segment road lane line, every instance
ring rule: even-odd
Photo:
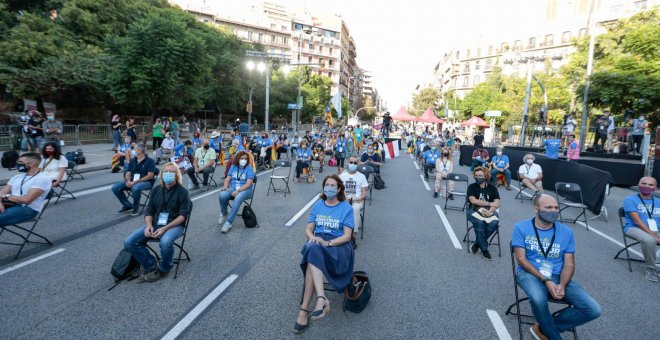
[[[412,152],[411,154],[409,154],[412,160],[413,159],[414,159]]]
[[[7,268],[3,270],[0,271],[0,275],[3,275],[10,272],[38,261],[49,257],[64,251],[66,250],[64,248],[60,248],[55,250],[54,250],[39,256],[18,264]]]
[[[420,169],[416,161],[413,161],[413,163],[417,170],[421,170]]]
[[[289,227],[293,225],[321,196],[317,194],[299,211],[285,224],[285,226]]]
[[[185,329],[191,325],[193,321],[221,295],[239,276],[235,274],[233,274],[228,277],[210,293],[198,304],[181,320],[167,333],[160,340],[172,340],[177,338]]]
[[[624,244],[618,241],[606,234],[593,227],[594,226],[589,226],[589,231],[593,231],[597,234],[608,240],[621,247],[622,248],[626,247],[625,246]],[[643,255],[637,251],[631,248],[629,248],[629,252],[636,254],[638,256],[643,259]],[[586,228],[586,224],[580,221],[575,222],[581,225]]]
[[[497,312],[493,310],[487,310],[487,313],[490,319],[490,320],[494,327],[500,340],[512,340],[512,338],[503,322],[501,318]]]
[[[81,191],[79,192],[75,192],[74,195],[77,199],[79,197],[88,195],[103,191],[106,191],[111,189],[113,185],[106,185],[108,186],[104,186]],[[70,198],[68,197],[62,197],[62,199],[66,198]]]
[[[271,170],[267,170],[257,174],[256,176],[260,176],[264,174],[269,173],[273,171],[273,169],[269,169]]]
[[[523,194],[528,197],[533,197],[533,195],[529,194],[528,193],[523,191],[522,194]],[[512,187],[517,190],[520,191],[520,188],[512,184],[510,184],[510,187]]]
[[[431,190],[428,184],[423,175],[420,174],[420,177],[424,185],[426,190],[429,191]]]
[[[440,206],[436,204],[435,207],[451,240],[453,244],[453,246],[457,249],[462,250],[462,246],[452,228],[450,224]]]

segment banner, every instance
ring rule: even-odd
[[[391,141],[393,142],[389,142],[385,143],[385,148],[386,159],[391,159],[395,158],[399,156],[399,148],[398,141]]]

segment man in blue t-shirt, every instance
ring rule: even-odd
[[[511,173],[509,169],[510,165],[508,156],[503,154],[503,148],[499,146],[496,150],[496,154],[491,160],[493,167],[491,171],[491,180],[496,187],[498,186],[498,182],[497,177],[498,174],[504,174],[506,179],[505,186],[507,190],[511,190],[510,186],[511,178]]]
[[[360,165],[365,166],[372,166],[375,170],[375,174],[380,174],[380,166],[383,164],[378,153],[374,152],[374,148],[372,144],[367,146],[367,151],[362,154],[360,158]]]
[[[562,142],[558,139],[554,138],[549,135],[546,135],[546,139],[543,144],[545,147],[545,156],[554,159],[558,159],[559,148],[561,143]]]
[[[600,317],[601,309],[599,305],[579,284],[572,280],[575,267],[574,255],[575,251],[575,240],[572,230],[568,227],[557,221],[559,209],[557,202],[553,197],[545,194],[541,194],[534,197],[533,201],[535,213],[535,218],[518,222],[514,227],[512,239],[512,245],[518,267],[516,277],[516,281],[529,298],[534,317],[538,323],[531,326],[530,331],[535,339],[561,339],[561,332],[567,331]],[[571,306],[564,309],[553,317],[548,306],[548,296],[568,302]]]
[[[642,252],[646,263],[645,278],[654,282],[658,282],[660,274],[660,265],[656,256],[656,252],[660,243],[660,234],[659,230],[660,222],[660,199],[652,196],[657,186],[657,181],[652,177],[642,177],[638,183],[639,193],[629,196],[624,200],[623,207],[625,214],[624,230],[625,234],[640,242],[642,247]]]
[[[435,169],[436,165],[436,161],[441,158],[441,152],[437,149],[436,142],[432,141],[430,143],[430,149],[424,152],[422,156],[424,160],[423,167],[425,178],[427,181],[429,179],[428,170],[431,169]]]

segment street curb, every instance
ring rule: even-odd
[[[92,166],[84,168],[79,168],[76,170],[80,173],[84,173],[102,170],[109,169],[110,169],[110,165],[104,165],[102,166]],[[7,184],[9,180],[10,179],[3,179],[1,180],[0,181],[0,185],[3,186]]]

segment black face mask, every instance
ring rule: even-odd
[[[203,145],[204,149],[208,149],[211,147],[208,145],[204,145],[204,147]]]
[[[19,172],[26,173],[28,172],[28,168],[26,164],[22,163],[18,163],[17,166],[18,173]]]

